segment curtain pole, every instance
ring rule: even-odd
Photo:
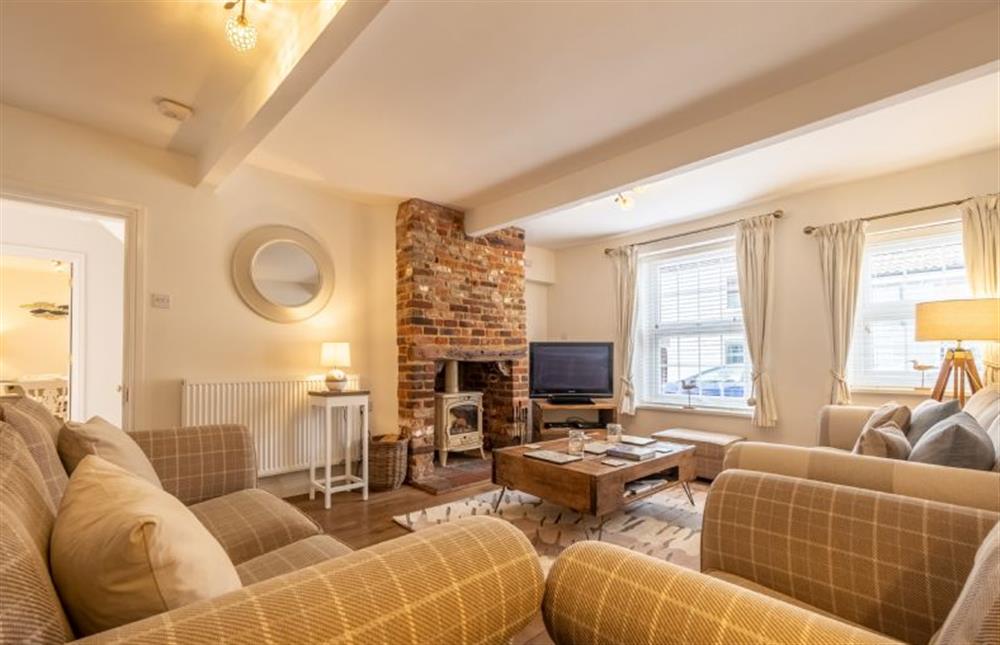
[[[710,226],[695,230],[656,238],[636,243],[629,246],[642,246],[678,238],[705,232],[729,227],[737,225],[739,222],[749,218],[742,218],[731,222]],[[766,215],[774,215],[778,220],[784,216],[784,211],[780,209],[763,214]],[[610,248],[604,248],[604,254],[610,254],[616,249]]]
[[[929,205],[908,209],[859,218],[862,221],[871,221],[934,209],[949,206],[960,205],[972,197],[950,201]],[[812,226],[807,226],[803,228],[803,234],[810,235],[816,231],[818,227]]]

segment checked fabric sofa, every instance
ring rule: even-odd
[[[699,573],[609,544],[588,541],[570,546],[559,556],[547,579],[543,613],[550,636],[559,644],[610,643],[784,643],[821,644],[870,643],[955,644],[1000,642],[1000,526],[996,512],[812,480],[730,468],[715,479],[705,504]]]
[[[183,501],[221,544],[233,562],[244,585],[242,589],[87,637],[85,642],[210,643],[338,643],[503,643],[525,626],[538,611],[544,586],[536,553],[522,533],[504,521],[478,517],[426,530],[355,552],[326,534],[310,518],[275,496],[257,488],[253,444],[247,430],[239,426],[210,426],[141,432],[131,434],[149,458],[166,491]],[[50,534],[68,478],[49,433],[30,424],[0,421],[0,643],[64,643],[76,637],[53,582],[48,560]],[[17,414],[4,399],[6,421]]]

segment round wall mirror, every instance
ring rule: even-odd
[[[316,261],[305,249],[292,242],[286,241],[276,241],[264,245],[258,250],[251,264],[251,277],[254,285],[260,294],[272,303],[290,307],[301,306],[309,302],[318,294],[321,282],[321,278]]]
[[[328,302],[333,290],[333,264],[319,243],[298,229],[282,226],[268,226],[252,230],[239,242],[233,256],[233,279],[238,293],[248,306],[262,316],[280,322],[292,322],[306,319],[318,313]]]

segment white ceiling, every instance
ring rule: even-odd
[[[558,248],[702,217],[826,185],[899,170],[1000,146],[1000,74],[994,73],[897,104],[685,172],[644,186],[641,193],[633,195],[634,207],[623,212],[609,196],[524,222],[528,244]]]
[[[349,194],[374,199],[417,197],[462,207],[473,207],[643,143],[653,134],[680,130],[868,58],[991,7],[989,3],[889,2],[391,2],[250,156],[250,163],[330,185]]]
[[[220,127],[241,92],[265,60],[273,58],[284,41],[295,37],[298,20],[312,3],[276,0],[264,3],[248,0],[247,15],[259,29],[257,49],[242,54],[229,47],[223,28],[228,15],[221,1],[138,1],[112,2],[89,0],[50,2],[35,0],[1,0],[0,5],[0,99],[4,103],[74,121],[160,147],[167,147],[188,154],[196,154],[215,130]],[[183,125],[159,114],[153,100],[163,96],[194,107],[196,115]]]

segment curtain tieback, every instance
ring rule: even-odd
[[[752,382],[752,395],[746,399],[747,406],[756,406],[757,401],[756,396],[753,395],[759,392],[761,378],[766,374],[763,370],[753,370],[751,374]]]
[[[620,379],[620,381],[626,391],[631,392],[633,389],[633,382],[630,377],[622,376]]]
[[[847,380],[844,374],[840,372],[835,370],[830,371],[836,381],[843,384],[847,384]]]

